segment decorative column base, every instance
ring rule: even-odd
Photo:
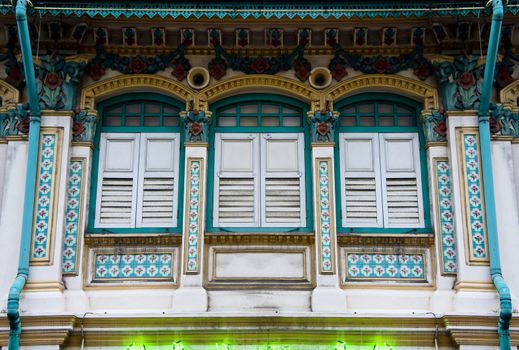
[[[173,308],[174,312],[184,313],[185,312],[207,312],[208,308],[208,299],[207,292],[204,288],[200,287],[182,287],[175,291],[173,298]]]

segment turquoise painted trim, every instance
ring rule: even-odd
[[[364,102],[374,101],[378,102],[397,103],[413,109],[417,120],[417,126],[408,126],[402,127],[398,126],[386,127],[368,127],[340,126],[336,128],[336,140],[339,140],[339,133],[355,132],[358,133],[364,132],[368,133],[418,133],[420,148],[420,155],[424,221],[424,228],[355,228],[342,226],[342,195],[340,181],[341,177],[340,168],[340,155],[339,142],[336,142],[334,151],[335,175],[337,231],[339,235],[342,234],[359,233],[364,234],[401,234],[432,233],[433,231],[431,220],[427,165],[425,146],[425,140],[422,127],[420,127],[420,113],[423,107],[422,104],[416,101],[402,96],[386,93],[370,92],[372,93],[363,93],[349,97],[343,99],[334,105],[334,109],[338,111],[348,105]]]
[[[18,29],[27,89],[29,98],[30,110],[30,121],[27,170],[25,181],[24,201],[18,271],[16,278],[10,289],[8,297],[7,313],[10,329],[8,341],[8,350],[19,350],[21,331],[21,321],[19,309],[20,294],[28,278],[34,210],[34,205],[36,189],[37,167],[39,148],[41,118],[41,114],[39,104],[39,97],[37,92],[34,65],[32,57],[31,43],[27,19],[27,0],[18,0],[16,6],[16,18]]]
[[[293,3],[271,3],[257,4],[249,2],[225,2],[219,3],[204,1],[192,2],[158,3],[151,6],[149,3],[132,1],[122,6],[119,2],[111,1],[80,1],[47,5],[37,6],[28,13],[35,16],[81,16],[106,18],[111,17],[118,19],[139,18],[188,19],[194,20],[205,19],[295,19],[349,19],[356,18],[360,19],[387,18],[423,18],[452,16],[456,17],[479,16],[485,13],[485,9],[480,3],[468,2],[436,2],[432,8],[430,2],[420,1],[411,2],[399,1],[388,4],[373,1],[363,2],[337,2],[330,6],[328,4],[299,2]],[[11,6],[0,7],[0,13],[5,15],[12,12]],[[519,8],[509,8],[506,13],[515,14],[519,13]]]
[[[489,248],[490,268],[490,273],[494,284],[498,292],[500,301],[500,312],[498,324],[498,332],[500,340],[500,350],[510,350],[511,346],[510,335],[509,329],[512,316],[512,303],[510,291],[502,275],[500,261],[499,242],[496,217],[495,199],[492,166],[492,159],[491,144],[489,122],[489,109],[498,51],[503,17],[504,12],[503,5],[501,0],[493,0],[493,11],[491,28],[485,70],[483,75],[484,79],[480,101],[480,106],[478,114],[479,124],[480,146],[483,180],[483,185],[485,196],[485,206]]]
[[[96,134],[94,140],[95,149],[94,147],[91,177],[90,198],[90,207],[88,211],[88,223],[87,230],[88,234],[149,234],[153,233],[164,234],[182,234],[183,215],[180,215],[183,207],[184,199],[184,171],[185,153],[183,145],[184,143],[184,134],[182,125],[177,126],[157,127],[127,127],[123,126],[117,127],[103,127],[101,119],[100,127],[96,128]],[[99,161],[99,148],[101,133],[104,132],[129,132],[140,133],[165,132],[180,133],[179,168],[178,180],[177,209],[177,227],[135,228],[95,228],[95,216],[97,192]],[[145,100],[174,105],[180,111],[185,107],[182,102],[168,96],[156,93],[129,93],[114,97],[99,103],[97,107],[100,117],[103,117],[104,110],[118,104],[139,100]]]
[[[263,233],[276,232],[313,232],[313,205],[312,184],[311,159],[310,134],[310,129],[306,119],[306,115],[309,109],[307,104],[299,100],[281,95],[269,94],[242,94],[244,95],[233,96],[213,103],[210,107],[213,116],[213,120],[210,126],[209,133],[208,163],[207,186],[206,227],[206,232],[259,232]],[[306,209],[306,227],[270,228],[257,227],[251,228],[236,228],[214,227],[212,218],[214,199],[214,170],[215,152],[214,145],[216,132],[226,132],[235,133],[239,132],[248,133],[252,132],[257,133],[265,132],[272,133],[304,133],[305,155],[305,187]],[[218,115],[217,110],[226,106],[232,107],[234,105],[242,102],[263,102],[273,104],[284,104],[292,108],[296,107],[301,109],[303,123],[301,127],[216,127]]]

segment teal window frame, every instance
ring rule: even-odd
[[[99,103],[97,107],[100,117],[94,140],[94,148],[93,152],[90,191],[87,233],[90,234],[182,234],[183,215],[179,215],[183,212],[184,194],[184,173],[185,151],[183,146],[184,142],[184,135],[182,122],[179,115],[179,125],[173,126],[103,126],[102,120],[105,110],[116,105],[131,104],[142,102],[153,102],[172,105],[182,111],[185,107],[183,103],[171,97],[157,93],[129,93],[110,98]],[[178,133],[180,137],[179,162],[177,205],[177,227],[154,227],[132,228],[95,228],[95,219],[99,165],[99,157],[101,133]]]
[[[227,98],[211,104],[210,108],[213,118],[209,131],[208,176],[206,215],[206,232],[217,233],[313,233],[313,205],[311,160],[310,135],[310,128],[306,118],[309,107],[306,103],[296,99],[281,95],[273,94],[245,94]],[[305,171],[306,227],[214,227],[212,217],[214,202],[214,182],[215,160],[215,137],[216,133],[303,133],[304,137]],[[249,127],[245,126],[223,127],[218,127],[218,110],[225,107],[231,107],[238,104],[244,104],[246,103],[254,103],[277,104],[285,105],[292,108],[297,108],[301,110],[301,126],[297,127],[276,126],[257,126]]]
[[[335,167],[335,172],[337,229],[338,235],[347,234],[429,234],[433,232],[431,220],[429,189],[429,178],[427,170],[427,162],[425,146],[425,140],[420,119],[420,114],[423,108],[422,104],[414,100],[403,96],[386,93],[363,93],[345,98],[339,101],[334,105],[334,109],[339,112],[348,105],[360,104],[364,102],[396,104],[404,105],[404,107],[413,109],[416,119],[416,126],[341,126],[339,121],[336,130],[336,140],[339,140],[339,134],[351,132],[352,133],[417,133],[420,147],[419,151],[421,172],[424,220],[424,228],[380,228],[358,227],[342,227],[342,214],[343,198],[340,180],[342,175],[340,172],[340,143],[336,142],[334,151]],[[357,122],[361,114],[357,112]]]

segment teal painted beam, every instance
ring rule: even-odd
[[[499,245],[496,215],[494,187],[493,182],[492,163],[491,144],[489,122],[489,111],[490,101],[500,38],[501,29],[504,11],[503,5],[501,0],[492,0],[493,10],[491,29],[484,75],[483,85],[478,115],[483,181],[483,185],[485,196],[485,207],[488,235],[490,266],[490,273],[494,284],[498,292],[500,301],[500,312],[498,324],[498,332],[500,340],[500,350],[510,350],[511,345],[509,328],[512,315],[512,310],[511,293],[502,275],[500,260]]]
[[[29,271],[30,249],[34,208],[35,192],[40,131],[41,119],[41,113],[39,105],[39,99],[36,88],[36,80],[27,19],[27,0],[18,0],[16,7],[16,19],[18,28],[27,89],[28,91],[30,110],[30,122],[28,152],[27,172],[25,182],[24,203],[22,221],[22,228],[18,269],[17,277],[10,289],[8,297],[8,309],[7,314],[9,322],[10,328],[8,343],[8,350],[19,350],[21,331],[21,322],[19,309],[20,295],[28,277]]]

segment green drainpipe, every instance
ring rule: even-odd
[[[8,350],[19,350],[21,330],[21,322],[19,308],[20,294],[27,280],[29,272],[29,266],[30,252],[36,181],[36,173],[38,157],[41,117],[38,95],[36,91],[36,84],[34,67],[27,18],[27,0],[18,0],[16,7],[16,18],[18,29],[27,89],[28,93],[30,109],[30,123],[28,147],[28,157],[27,170],[25,182],[25,190],[22,223],[22,230],[20,248],[18,272],[15,280],[9,291],[7,312],[10,328],[8,343]]]
[[[493,14],[484,74],[484,78],[479,110],[478,114],[479,118],[479,130],[484,194],[485,192],[485,205],[488,234],[490,265],[490,273],[494,284],[498,292],[500,301],[500,312],[498,326],[498,332],[500,340],[500,350],[510,350],[511,346],[509,328],[512,315],[512,304],[510,291],[502,275],[500,259],[495,204],[495,199],[493,183],[492,162],[491,145],[489,123],[489,108],[492,88],[499,45],[501,28],[504,12],[503,5],[501,0],[493,0]]]

